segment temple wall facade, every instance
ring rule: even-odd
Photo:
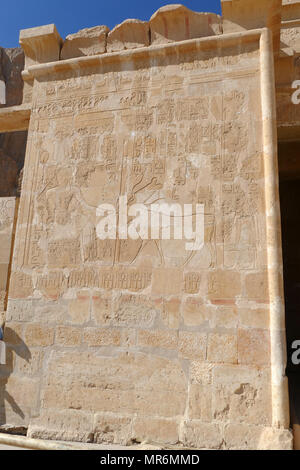
[[[162,8],[147,22],[128,20],[110,31],[103,26],[70,35],[63,42],[53,24],[20,32],[20,41],[25,53],[23,104],[0,111],[0,131],[28,131],[25,163],[5,316],[9,364],[0,368],[0,421],[27,428],[30,437],[128,445],[138,442],[210,449],[292,449],[293,443],[289,413],[283,279],[277,152],[277,135],[295,135],[296,127],[289,114],[280,111],[292,85],[286,77],[286,61],[291,64],[291,75],[297,78],[297,39],[285,30],[295,27],[285,23],[282,34],[280,21],[295,21],[294,2],[264,1],[254,14],[252,6],[258,2],[247,0],[247,16],[236,0],[223,2],[223,16],[196,13],[177,5]],[[178,204],[204,208],[204,245],[188,250],[186,240],[150,236],[133,238],[121,234],[103,239],[99,236],[100,204],[119,209],[125,197],[128,209],[136,203],[146,208],[150,222],[154,204]],[[125,228],[132,232],[133,213],[129,213]],[[125,229],[117,214],[111,226]]]

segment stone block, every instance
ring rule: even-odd
[[[92,297],[92,317],[98,325],[102,326],[106,326],[111,322],[112,318],[112,298],[111,294],[105,293],[106,294],[101,294],[97,292],[93,292]]]
[[[179,357],[192,360],[205,361],[207,354],[207,334],[201,334],[197,333],[180,331],[179,334]]]
[[[184,324],[189,327],[201,326],[206,324],[209,320],[210,316],[209,308],[204,304],[202,297],[192,296],[194,297],[188,297],[184,300],[182,308]]]
[[[269,309],[263,308],[252,308],[239,308],[239,323],[242,328],[249,328],[262,329],[267,330],[270,325],[270,313]]]
[[[221,426],[220,428],[218,424],[208,423],[204,423],[200,421],[196,420],[192,420],[186,421],[182,424],[180,439],[184,446],[189,448],[204,449],[222,449],[223,437]]]
[[[220,16],[212,13],[198,13],[191,10],[182,5],[176,4],[162,7],[154,13],[150,20],[151,42],[152,45],[168,43],[174,41],[180,41],[214,35],[222,34],[222,21]]]
[[[152,348],[173,349],[173,350],[177,349],[178,343],[178,337],[177,333],[165,331],[163,330],[161,331],[143,330],[138,333],[138,345],[142,347]]]
[[[7,416],[7,422],[15,423],[17,418],[17,417],[21,418],[34,416],[36,414],[38,405],[39,383],[38,379],[18,376],[14,374],[8,378],[5,389],[7,396],[10,398],[6,408],[7,414],[9,411],[9,416]],[[14,407],[10,405],[14,403]]]
[[[243,450],[293,450],[293,437],[291,431],[286,429],[279,429],[267,427],[230,424],[225,427],[225,443],[226,449]]]
[[[174,445],[178,443],[179,439],[179,426],[177,421],[170,419],[170,420],[154,418],[143,418],[137,417],[133,423],[133,437],[134,441],[141,442],[145,442],[166,445]]]
[[[208,385],[191,384],[189,388],[189,409],[188,414],[190,419],[194,419],[199,420],[202,422],[212,422],[212,387]]]
[[[10,279],[9,294],[9,299],[25,299],[33,295],[33,285],[31,276],[26,274],[22,272],[13,272]]]
[[[254,329],[238,329],[238,360],[240,364],[248,364],[260,366],[270,364],[270,330]]]
[[[21,323],[11,322],[6,322],[5,326],[4,335],[4,341],[8,344],[12,346],[18,346],[22,344],[23,329],[23,325]]]
[[[107,35],[109,31],[109,28],[105,26],[95,26],[97,27],[83,29],[74,34],[71,34],[67,36],[63,44],[60,57],[62,60],[84,56],[89,56],[106,53],[106,47]]]
[[[161,314],[162,320],[165,326],[170,329],[178,329],[180,324],[180,313],[181,299],[175,297],[169,299],[163,300],[165,301],[159,300],[162,305],[163,312]]]
[[[183,274],[181,270],[177,269],[168,269],[162,268],[160,269],[156,269],[154,270],[152,290],[152,294],[155,296],[162,296],[160,295],[167,296],[176,295],[181,290]]]
[[[19,41],[25,53],[25,70],[27,70],[29,66],[41,63],[46,63],[56,61],[58,61],[60,57],[60,51],[62,44],[62,40],[54,24],[47,25],[21,30],[20,33]]]
[[[53,409],[51,410],[41,410],[40,416],[31,420],[31,422],[28,428],[27,437],[35,439],[57,440],[81,442],[93,442],[93,413],[85,412],[78,410],[63,410]]]
[[[220,422],[227,423],[234,423],[270,426],[272,418],[272,404],[270,378],[270,372],[269,368],[263,369],[247,366],[229,366],[215,366],[213,372],[213,387],[212,410],[214,419]]]
[[[81,343],[82,331],[80,328],[76,328],[67,326],[59,326],[56,328],[56,332],[55,341],[56,343],[61,346],[68,347],[79,346]]]
[[[54,337],[55,329],[44,324],[36,324],[33,323],[25,325],[25,329],[24,340],[28,348],[29,347],[45,347],[50,346],[54,344]]]
[[[30,377],[39,375],[43,367],[44,352],[42,350],[38,349],[31,348],[27,358],[26,355],[20,356],[16,353],[16,361],[15,359],[16,366],[16,370],[19,374]]]
[[[190,365],[190,383],[192,384],[196,384],[208,386],[212,384],[212,377],[214,365],[210,364],[206,364],[202,362],[193,361]]]
[[[83,341],[90,347],[118,346],[122,345],[121,344],[121,331],[116,329],[108,329],[92,328],[88,328],[84,330],[83,337]]]
[[[259,303],[269,303],[269,291],[268,272],[263,272],[265,273],[248,274],[245,280],[246,296],[247,300],[251,300],[255,301]]]
[[[217,271],[208,273],[208,296],[211,301],[216,304],[221,304],[234,303],[237,296],[241,295],[241,273],[232,271],[222,271]]]
[[[70,301],[68,311],[69,316],[71,320],[72,324],[83,324],[89,322],[90,318],[90,295],[89,291],[79,291],[76,296],[77,298]]]
[[[210,334],[208,340],[207,361],[214,363],[230,363],[235,364],[238,362],[237,337],[236,335],[220,334]]]
[[[130,444],[132,436],[132,418],[119,416],[117,415],[101,413],[96,413],[94,420],[94,442],[100,444],[117,444],[126,446]]]
[[[6,314],[6,320],[16,322],[32,322],[34,318],[34,303],[30,300],[9,300],[8,304],[8,308]]]
[[[107,42],[107,52],[115,52],[124,50],[128,49],[132,49],[149,46],[150,35],[150,31],[148,22],[138,20],[134,19],[128,19],[118,25],[112,30],[108,33]]]

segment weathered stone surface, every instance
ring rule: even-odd
[[[239,329],[238,334],[238,353],[239,363],[243,364],[247,364],[268,365],[270,362],[270,334],[269,330],[255,329]]]
[[[38,379],[35,379],[26,377],[22,377],[14,375],[7,379],[5,384],[1,383],[0,387],[5,390],[7,397],[14,397],[10,402],[14,404],[13,408],[7,401],[4,401],[6,420],[7,423],[11,422],[12,423],[18,425],[22,422],[26,427],[32,417],[36,415],[38,408]]]
[[[149,46],[150,40],[150,34],[149,23],[147,22],[134,19],[128,19],[118,25],[112,30],[108,33],[107,42],[107,52],[114,52],[129,49],[133,49],[141,47],[145,47]]]
[[[60,51],[62,43],[62,40],[54,24],[50,24],[37,27],[20,30],[19,42],[25,53],[25,70],[27,70],[29,66],[41,63],[46,63],[59,60]]]
[[[238,361],[238,352],[237,337],[236,335],[220,334],[212,334],[209,336],[208,343],[207,358],[209,362],[214,363],[229,363],[236,364]]]
[[[245,283],[246,283],[246,297],[250,300],[254,300],[259,303],[268,303],[269,299],[268,277],[268,273],[259,273],[257,274],[251,274],[247,275]]]
[[[208,423],[204,423],[200,421],[196,420],[192,420],[184,423],[181,430],[181,440],[186,447],[201,449],[221,449],[223,441],[221,429],[217,424]]]
[[[263,0],[258,3],[256,0],[244,0],[241,2],[238,0],[221,0],[222,8],[223,23],[224,33],[240,31],[244,29],[252,29],[264,27],[267,27],[271,29],[273,36],[273,41],[276,52],[279,50],[280,40],[281,13],[282,9],[282,0]]]
[[[190,332],[179,332],[179,353],[180,357],[187,359],[193,359],[205,361],[207,354],[207,334],[198,334]]]
[[[47,410],[42,410],[41,414],[38,418],[34,418],[31,422],[28,428],[27,436],[31,438],[41,439],[60,440],[80,442],[93,442],[93,415],[90,413],[86,413],[79,410],[68,410],[51,412]]]
[[[61,326],[56,329],[56,338],[55,336],[56,343],[62,346],[67,347],[72,347],[81,345],[82,330],[78,328],[77,328]]]
[[[177,333],[170,332],[166,331],[161,331],[141,330],[138,335],[138,345],[142,347],[159,348],[168,349],[172,349],[176,350],[178,346],[178,337]]]
[[[89,347],[112,346],[121,346],[121,333],[119,330],[111,329],[87,328],[84,332],[83,340]]]
[[[225,427],[225,443],[226,449],[245,450],[293,450],[293,440],[292,433],[288,430],[283,430],[263,427],[244,425],[237,425],[233,424]]]
[[[58,414],[64,421],[64,411],[67,407],[76,410],[88,410],[94,413],[102,409],[102,414],[96,414],[94,434],[96,442],[115,442],[127,444],[140,434],[139,426],[137,421],[137,428],[133,433],[130,419],[121,416],[138,412],[139,417],[155,416],[169,418],[176,413],[182,414],[185,407],[185,394],[184,375],[178,363],[143,355],[120,355],[115,358],[103,357],[87,354],[80,354],[76,353],[71,356],[67,354],[57,354],[51,356],[49,374],[47,378],[47,386],[44,390],[42,397],[43,408],[60,410]],[[62,431],[58,423],[52,422],[48,428],[42,420],[38,428],[38,435],[56,438],[67,431]],[[73,440],[81,430],[75,430],[72,435],[73,425],[67,435]],[[172,401],[167,399],[169,392],[175,388],[176,392],[172,392]],[[37,435],[36,425],[33,421],[33,435]],[[146,429],[144,435],[149,435]],[[154,431],[152,426],[152,436]]]
[[[22,343],[22,335],[23,329],[22,324],[13,322],[6,322],[5,325],[4,335],[4,339],[6,343],[12,346],[20,346]]]
[[[272,412],[270,376],[270,372],[268,368],[264,369],[258,369],[257,367],[217,365],[213,370],[212,410],[214,419],[219,422],[244,423],[258,425],[271,426]]]
[[[105,26],[95,26],[97,27],[83,29],[74,34],[71,34],[67,36],[62,47],[60,58],[63,60],[72,58],[76,57],[93,55],[102,54],[106,52],[106,47],[107,35],[109,31],[109,28]]]
[[[133,431],[134,441],[139,442],[146,443],[144,442],[166,445],[174,445],[178,443],[179,439],[179,427],[178,423],[174,420],[141,418],[136,418],[133,423]]]
[[[35,324],[31,324],[26,326],[25,331],[25,341],[28,346],[33,347],[40,346],[44,347],[53,345],[54,341],[54,329],[45,325],[39,324]]]
[[[22,75],[24,82],[23,99],[23,103],[31,103],[33,90],[33,78],[31,74],[28,70],[29,67],[43,63],[54,62],[59,60],[62,43],[63,42],[54,24],[51,24],[38,27],[31,28],[20,31],[19,42],[25,53],[25,66]]]
[[[80,33],[63,46],[72,55],[86,56],[59,61],[61,42],[53,25],[22,34],[29,61],[24,76],[29,88],[25,98],[29,103],[33,95],[28,144],[10,284],[7,317],[8,362],[2,371],[1,388],[7,389],[20,408],[0,406],[1,421],[6,414],[12,424],[29,426],[29,435],[49,438],[129,444],[136,442],[204,448],[218,448],[270,447],[273,437],[278,447],[289,447],[287,397],[284,386],[284,318],[276,156],[275,115],[273,89],[271,36],[267,29],[222,36],[219,16],[194,13],[179,5],[161,8],[150,20],[153,47],[146,47],[147,24],[126,22],[113,30],[108,41],[114,53],[105,53],[107,28]],[[183,220],[183,211],[166,220],[167,214],[162,210],[162,230],[157,230],[157,202],[165,204],[204,206],[204,242],[197,249],[179,238],[164,239],[174,219]],[[111,204],[118,209],[126,195],[130,214],[127,224],[118,213],[111,224],[110,236],[118,224],[123,225],[117,237],[99,237],[100,204]],[[132,203],[144,204],[154,224],[147,237],[124,238],[124,232],[137,233],[137,221],[132,219]],[[29,396],[21,396],[22,382]]]
[[[197,419],[202,422],[206,422],[210,423],[213,419],[212,408],[212,387],[209,387],[206,383],[205,385],[195,384],[191,384],[189,391],[189,419]]]
[[[228,303],[234,305],[236,297],[241,293],[241,274],[237,272],[227,271],[209,272],[208,281],[208,293],[209,297],[215,305]]]
[[[120,444],[126,446],[130,445],[132,438],[132,419],[127,417],[121,417],[117,415],[109,414],[99,413],[95,415],[94,430],[94,443],[116,444]]]
[[[161,44],[174,41],[179,41],[202,37],[205,37],[222,33],[222,21],[220,16],[212,13],[197,13],[179,4],[163,6],[150,18],[151,44]]]
[[[71,319],[72,324],[83,324],[88,322],[90,318],[90,296],[88,291],[78,291],[76,299],[70,301],[69,306],[68,312]]]
[[[6,311],[6,302],[8,281],[8,277],[10,265],[12,250],[12,244],[13,230],[15,215],[15,198],[0,198],[0,312]],[[0,172],[0,182],[2,175]],[[0,167],[1,165],[1,159],[0,161]],[[3,323],[4,318],[2,318]]]

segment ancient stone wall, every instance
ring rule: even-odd
[[[6,419],[10,422],[29,425],[30,436],[128,443],[142,440],[208,448],[235,447],[266,445],[265,438],[272,433],[272,405],[268,273],[264,169],[263,106],[261,99],[260,32],[252,37],[225,41],[217,38],[137,51],[118,56],[103,56],[102,60],[81,66],[80,59],[70,67],[54,68],[49,81],[38,68],[33,90],[33,106],[7,316],[9,329],[16,331],[31,355],[30,367],[19,356],[6,386],[22,411],[22,416],[6,407]],[[100,203],[117,204],[118,196],[127,194],[129,202],[149,203],[156,200],[205,204],[205,245],[200,252],[186,252],[185,241],[99,240],[96,235],[96,209]]]
[[[21,32],[20,41],[26,53],[24,103],[32,108],[8,302],[6,338],[9,355],[7,367],[1,369],[0,397],[9,396],[9,401],[0,403],[1,421],[26,428],[31,437],[125,444],[147,441],[164,445],[178,444],[198,448],[291,448],[285,362],[285,336],[276,135],[275,88],[273,53],[278,59],[280,19],[270,6],[280,10],[279,0],[266,3],[247,21],[240,23],[241,1],[223,1],[226,23],[218,15],[194,13],[182,6],[163,7],[147,22],[128,20],[110,31],[104,26],[82,31],[61,41],[54,24]],[[143,204],[150,210],[151,203],[204,204],[204,246],[188,252],[185,240],[145,239],[100,239],[97,233],[100,203],[119,207],[120,195],[127,198],[129,208],[134,203]]]

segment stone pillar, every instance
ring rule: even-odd
[[[266,28],[261,37],[261,94],[263,117],[263,141],[265,180],[265,191],[267,235],[268,276],[269,280],[270,314],[271,358],[272,388],[272,421],[274,427],[283,428],[289,428],[289,409],[288,380],[285,374],[287,360],[285,330],[285,313],[283,283],[283,270],[279,190],[279,178],[277,152],[276,114],[275,95],[274,63],[272,49],[272,40],[270,32]]]

